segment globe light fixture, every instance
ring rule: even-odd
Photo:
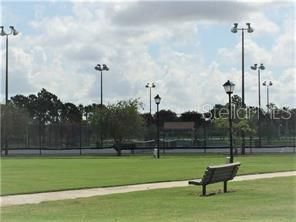
[[[227,94],[232,94],[234,90],[235,84],[228,80],[227,82],[223,84],[224,89]]]

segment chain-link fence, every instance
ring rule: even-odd
[[[14,120],[7,121],[7,128],[3,128],[3,124],[1,124],[1,153],[4,154],[8,150],[8,154],[27,153],[42,154],[57,153],[75,153],[79,154],[88,153],[113,153],[114,143],[113,139],[103,136],[101,141],[101,136],[98,127],[94,127],[85,121],[77,123],[58,123],[42,125],[37,123],[28,122],[27,125]],[[228,129],[216,129],[211,125],[206,126],[192,130],[160,130],[160,148],[165,152],[171,152],[174,150],[178,152],[228,152],[229,142]],[[296,140],[293,131],[288,132],[284,135],[279,135],[277,129],[273,133],[274,136],[268,134],[261,137],[261,146],[259,146],[259,138],[256,134],[251,136],[245,137],[245,147],[249,153],[262,151],[275,152],[295,152]],[[129,153],[139,153],[152,152],[156,145],[156,125],[145,128],[141,137],[126,140],[120,145],[120,149]],[[235,136],[233,141],[234,147],[238,153],[242,145],[242,140],[239,136]]]

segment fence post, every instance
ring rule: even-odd
[[[293,150],[294,154],[296,150],[296,139],[294,135],[293,137]]]
[[[80,151],[80,155],[82,155],[82,120],[80,120],[79,129],[79,135],[80,133],[79,141]]]

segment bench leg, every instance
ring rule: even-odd
[[[227,191],[227,181],[224,181],[224,193],[228,192]]]
[[[202,195],[205,196],[206,194],[206,185],[202,185]]]

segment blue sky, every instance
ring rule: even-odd
[[[155,82],[156,86],[152,95],[160,94],[162,98],[161,108],[173,110],[180,113],[189,110],[204,111],[204,106],[209,107],[217,103],[225,103],[227,98],[221,85],[229,79],[236,83],[236,94],[241,95],[241,33],[234,34],[229,31],[235,21],[241,26],[250,21],[256,32],[245,35],[245,86],[246,104],[257,105],[257,73],[249,69],[250,65],[263,62],[267,68],[262,73],[261,81],[272,80],[274,84],[271,89],[271,101],[279,106],[296,106],[295,91],[295,3],[291,1],[266,1],[259,3],[252,1],[191,1],[187,2],[165,1],[133,1],[128,3],[124,1],[60,2],[56,1],[38,2],[16,1],[18,2],[3,1],[1,5],[1,23],[7,31],[10,25],[14,25],[21,34],[9,38],[9,95],[37,93],[41,88],[45,88],[59,96],[64,101],[70,101],[76,104],[88,104],[100,101],[98,73],[93,68],[98,63],[107,63],[111,70],[104,74],[104,103],[111,103],[123,99],[140,98],[144,105],[144,112],[149,110],[149,93],[144,86],[148,82]],[[5,47],[4,37],[1,43],[2,60],[1,67],[1,101],[4,101]],[[262,101],[265,101],[265,91],[262,87]]]

